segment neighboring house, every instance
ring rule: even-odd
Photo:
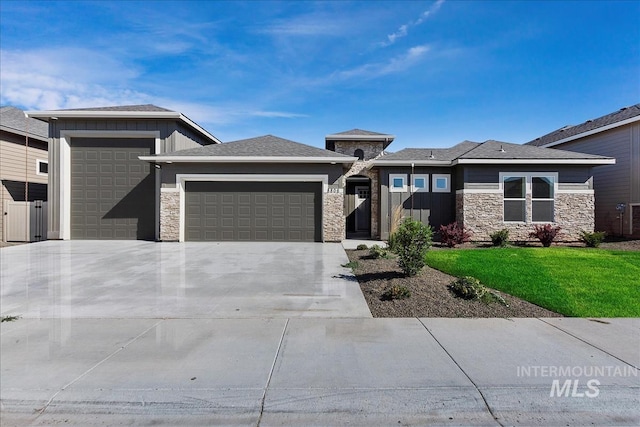
[[[619,110],[610,114],[573,126],[564,127],[527,143],[529,145],[573,151],[613,157],[617,159],[616,164],[594,169],[594,176],[596,229],[616,235],[620,235],[640,237],[640,103]]]
[[[7,241],[8,229],[8,223],[7,219],[10,209],[9,202],[28,202],[38,200],[47,201],[48,165],[48,127],[46,123],[32,118],[28,118],[22,110],[9,106],[0,107],[0,241]],[[27,240],[28,236],[17,239],[18,240]],[[21,215],[26,220],[26,215]],[[19,222],[22,218],[17,218]]]
[[[574,240],[581,230],[593,230],[592,167],[615,162],[607,157],[489,141],[484,143],[464,142],[449,149],[409,149],[388,155],[384,152],[395,136],[356,129],[326,136],[324,150],[270,135],[220,144],[218,140],[181,114],[153,106],[130,106],[95,109],[31,112],[30,116],[50,121],[51,153],[49,212],[49,237],[59,239],[141,239],[171,241],[340,241],[347,237],[388,238],[392,211],[401,205],[406,216],[410,215],[435,227],[458,220],[474,232],[476,240],[488,240],[491,231],[509,227],[514,239],[526,240],[535,223],[556,223],[565,229],[565,239]]]

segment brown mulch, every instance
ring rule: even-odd
[[[370,259],[368,250],[351,250],[347,252],[350,261],[358,261],[358,266],[354,272],[373,316],[378,317],[444,317],[451,318],[498,317],[502,318],[513,317],[561,317],[561,315],[505,293],[494,291],[505,299],[508,306],[495,302],[469,301],[454,296],[447,287],[456,278],[426,266],[416,277],[405,277],[397,264],[397,259]],[[383,292],[391,285],[407,286],[411,293],[410,298],[387,301],[381,299]]]

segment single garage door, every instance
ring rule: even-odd
[[[185,231],[185,241],[321,241],[321,183],[273,182],[187,182],[185,188],[185,208],[186,212]]]
[[[149,163],[139,160],[137,156],[153,154],[155,143],[152,139],[78,138],[72,138],[71,146],[71,239],[88,239],[155,240],[155,173],[151,168]]]

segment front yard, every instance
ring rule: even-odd
[[[357,278],[374,317],[547,317],[558,316],[589,317],[640,317],[640,240],[613,244],[607,249],[596,249],[580,247],[521,247],[499,248],[431,249],[426,256],[428,265],[416,276],[407,278],[397,266],[397,259],[374,259],[368,250],[348,251]],[[449,291],[448,286],[456,277],[473,276],[503,296],[509,306],[494,302],[470,301],[458,298]],[[405,287],[411,294],[410,298],[387,300],[382,294],[392,286]]]
[[[538,305],[567,316],[586,317],[640,317],[640,252],[563,247],[545,248],[508,248],[432,250],[427,254],[427,262],[431,267],[455,276],[474,276],[487,286],[524,299]]]

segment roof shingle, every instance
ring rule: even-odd
[[[342,158],[349,159],[352,157],[341,154],[296,142],[271,135],[266,135],[253,138],[212,145],[196,148],[183,150],[167,153],[161,156],[199,156],[208,157],[212,156],[243,157],[309,157]]]
[[[617,111],[595,119],[587,121],[581,124],[573,126],[566,126],[547,134],[526,143],[526,145],[543,146],[560,140],[586,132],[617,123],[640,115],[640,104],[636,104],[631,106],[623,108]]]
[[[0,108],[0,126],[6,131],[32,135],[41,139],[48,139],[49,125],[41,120],[34,119],[26,116],[24,111],[12,106],[4,106]]]
[[[100,107],[80,108],[60,110],[58,111],[103,111],[142,112],[172,112],[174,111],[151,104],[144,104],[142,105],[136,105],[114,106]]]

